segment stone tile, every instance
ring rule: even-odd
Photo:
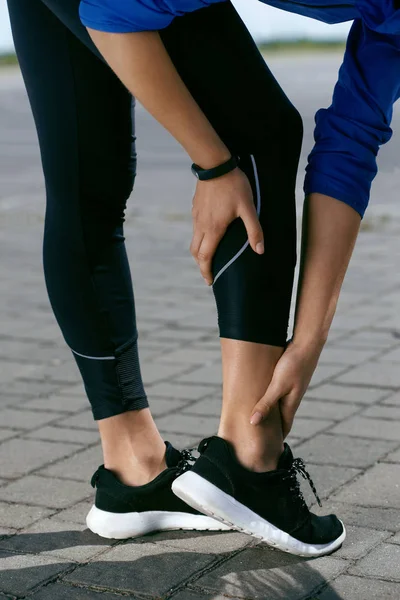
[[[86,528],[86,523],[78,524],[49,518],[41,520],[30,527],[7,539],[0,541],[0,552],[10,551],[14,553],[23,554],[27,553],[54,556],[70,561],[78,562],[87,561],[111,546],[113,542],[99,537]]]
[[[214,417],[207,417],[198,415],[192,416],[181,414],[171,414],[173,415],[162,417],[157,420],[157,425],[160,431],[164,433],[169,432],[183,433],[187,435],[192,434],[195,436],[202,435],[212,435],[217,432],[219,420]]]
[[[55,395],[45,398],[35,398],[24,403],[24,406],[29,410],[36,410],[36,409],[62,413],[72,413],[84,410],[88,405],[89,402],[82,392],[82,396],[72,395],[69,396],[65,395]]]
[[[8,408],[2,411],[1,420],[2,427],[6,427],[18,429],[25,429],[27,430],[42,426],[56,419],[58,417],[54,413],[50,414],[46,414],[42,412],[38,412],[26,410],[15,410]]]
[[[328,384],[324,384],[316,388],[307,391],[305,398],[315,398],[321,400],[331,400],[339,402],[345,402],[359,404],[373,404],[388,395],[388,390],[373,389],[365,387]]]
[[[25,436],[23,438],[53,441],[66,442],[77,444],[84,446],[94,443],[99,439],[99,434],[97,430],[90,431],[88,430],[60,427],[52,426],[48,426],[23,435]]]
[[[165,382],[163,383],[153,385],[148,387],[148,394],[150,403],[153,396],[160,396],[164,398],[176,398],[186,400],[196,400],[203,398],[211,393],[215,390],[219,392],[220,387],[211,388],[210,386],[194,385],[180,385],[176,383]]]
[[[11,382],[18,378],[29,378],[34,377],[35,373],[41,368],[40,365],[22,363],[18,362],[6,361],[0,361],[0,380],[5,383],[7,382]]]
[[[89,511],[93,504],[93,497],[88,500],[82,501],[69,508],[61,510],[57,513],[56,517],[58,521],[65,521],[79,524],[83,524]]]
[[[308,441],[296,447],[296,454],[308,461],[319,464],[333,464],[342,466],[359,467],[366,467],[373,464],[397,445],[397,442],[378,440],[372,445],[370,441],[359,438],[341,435],[330,435],[320,434]]]
[[[336,364],[343,365],[347,367],[354,365],[357,365],[373,358],[377,352],[375,349],[367,350],[369,349],[355,349],[343,347],[342,349],[337,342],[337,345],[325,346],[320,358],[320,362],[323,364]]]
[[[318,494],[321,498],[326,498],[335,490],[355,477],[355,476],[361,472],[357,469],[348,467],[339,467],[327,465],[319,465],[308,463],[306,467],[316,487]],[[306,499],[309,504],[314,503],[316,500],[309,485],[305,480],[301,480],[302,489]],[[295,454],[297,456],[297,448]]]
[[[376,419],[377,418],[400,421],[400,407],[375,405],[370,407],[362,412],[359,416],[365,417],[372,418]]]
[[[348,485],[337,494],[335,500],[368,506],[387,507],[400,508],[400,465],[382,463],[376,465],[363,474],[358,480]]]
[[[388,455],[384,460],[385,462],[389,462],[400,463],[400,447],[398,450]]]
[[[327,419],[332,419],[336,421],[340,421],[360,410],[360,406],[348,404],[341,402],[336,402],[325,400],[320,401],[318,400],[311,400],[304,398],[301,403],[295,417],[297,417]]]
[[[66,584],[58,583],[53,583],[42,588],[31,596],[32,600],[116,600],[117,596],[111,592],[101,592],[80,588]]]
[[[394,535],[394,536],[387,540],[387,542],[398,544],[400,544],[400,532]]]
[[[15,555],[5,552],[0,552],[0,570],[1,574],[0,583],[0,591],[7,594],[23,596],[36,586],[46,581],[69,568],[70,564],[57,558],[29,555]]]
[[[149,543],[129,543],[114,548],[100,557],[96,561],[77,569],[72,573],[66,576],[66,581],[83,585],[94,585],[122,592],[135,592],[144,593],[154,596],[164,596],[169,590],[209,564],[215,559],[208,554],[188,551],[181,551],[165,545],[157,545]]]
[[[183,409],[182,414],[202,415],[207,416],[212,416],[219,417],[221,413],[222,403],[221,395],[219,394],[214,397],[206,398],[199,401],[195,403],[190,405]]]
[[[365,555],[369,550],[390,536],[392,534],[387,531],[379,531],[362,527],[346,526],[346,530],[347,534],[346,539],[342,547],[338,552],[337,556],[346,559],[358,559]]]
[[[213,592],[209,593],[204,592],[201,590],[197,591],[190,588],[186,588],[174,596],[174,600],[226,600],[226,595],[216,595]]]
[[[354,416],[339,424],[329,431],[332,433],[337,434],[352,435],[370,439],[389,440],[400,441],[400,427],[397,422],[379,419],[364,418],[360,416]]]
[[[316,419],[310,419],[306,418],[296,417],[291,432],[295,437],[302,438],[307,438],[312,436],[323,430],[324,430],[334,425],[334,421],[330,420]]]
[[[0,442],[2,442],[15,436],[20,434],[22,430],[0,429]]]
[[[30,504],[38,506],[44,506],[50,508],[65,508],[75,503],[88,497],[91,493],[91,487],[87,484],[81,482],[29,475],[0,489],[0,500],[11,502],[23,502],[29,499]]]
[[[2,393],[19,397],[23,396],[29,398],[40,397],[48,395],[57,391],[60,386],[52,382],[25,380],[15,380],[8,382],[2,382]]]
[[[100,445],[97,445],[76,454],[70,458],[49,466],[39,471],[39,474],[49,477],[56,477],[76,480],[80,481],[89,482],[94,472],[102,462],[102,455]]]
[[[214,364],[221,361],[221,352],[207,349],[182,348],[171,352],[165,353],[159,360],[160,362],[171,363],[175,364],[180,363],[191,365],[197,365]]]
[[[52,510],[42,507],[35,507],[17,504],[9,504],[0,502],[0,526],[4,526],[19,529],[30,525],[37,520],[45,518],[53,512]]]
[[[149,401],[151,412],[154,417],[158,417],[163,415],[167,415],[176,411],[184,409],[191,401],[190,400],[186,400],[170,398],[161,398],[157,397],[151,398],[150,396]]]
[[[82,412],[66,418],[59,419],[57,422],[57,426],[68,428],[85,429],[98,431],[98,427],[96,423],[93,418],[92,412],[91,410],[87,410]]]
[[[319,364],[312,378],[310,383],[310,387],[313,387],[322,384],[322,383],[335,377],[341,373],[344,369],[343,365],[323,365]]]
[[[229,597],[276,600],[300,600],[308,596],[329,578],[339,575],[347,566],[347,562],[336,558],[325,557],[311,562],[294,556],[271,550],[265,547],[258,547],[251,549],[247,549],[225,562],[215,569],[208,572],[197,580],[194,589],[214,590],[219,593]]]
[[[397,348],[390,351],[380,356],[379,357],[379,361],[388,362],[400,362],[400,347],[397,347]]]
[[[380,362],[370,362],[352,369],[348,372],[336,378],[335,381],[347,384],[362,384],[368,386],[372,386],[384,388],[393,388],[400,387],[400,369],[388,363]]]
[[[188,369],[188,365],[181,364],[177,365],[164,364],[159,362],[152,361],[151,363],[145,362],[141,367],[141,371],[143,379],[145,385],[171,379],[183,373]]]
[[[383,543],[373,550],[364,558],[358,561],[349,571],[350,574],[388,579],[400,582],[400,572],[399,568],[400,560],[400,547],[394,544],[387,544]]]
[[[205,383],[213,385],[218,385],[222,384],[222,372],[221,365],[211,365],[206,367],[202,367],[194,370],[190,372],[175,378],[174,382],[182,383],[186,383],[203,384]]]
[[[397,583],[345,575],[341,575],[320,594],[316,596],[315,600],[366,600],[378,598],[381,600],[398,600],[400,597],[400,584]]]
[[[327,514],[331,513],[336,514],[342,519],[346,526],[351,525],[363,527],[370,529],[393,531],[400,531],[400,510],[380,507],[367,507],[354,504],[348,504],[337,501],[336,497],[332,497],[323,503],[322,509],[316,506],[312,509],[319,514]],[[360,502],[364,499],[360,498]]]
[[[84,387],[82,381],[81,383],[74,385],[71,384],[66,386],[58,386],[57,394],[54,394],[58,396],[65,397],[63,396],[69,397],[73,396],[84,397],[86,396]]]
[[[12,439],[1,444],[0,449],[0,461],[3,477],[16,478],[45,464],[59,459],[76,452],[76,446],[72,444],[29,440]]]
[[[396,406],[400,406],[400,392],[398,392],[396,393],[389,396],[389,397],[382,401],[381,405]]]
[[[167,531],[146,536],[146,541],[171,547],[184,551],[202,552],[212,554],[220,554],[233,552],[255,542],[250,536],[235,531],[229,532],[213,532],[207,531],[203,532],[193,531]]]
[[[359,331],[348,336],[345,340],[341,340],[340,344],[347,347],[373,349],[381,348],[382,349],[388,348],[395,345],[397,340],[396,339],[391,332],[380,330],[368,330],[364,331]]]

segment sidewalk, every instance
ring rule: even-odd
[[[330,339],[298,415],[290,440],[296,455],[304,458],[324,504],[321,513],[337,512],[347,526],[348,537],[342,549],[330,557],[309,560],[275,551],[240,533],[171,532],[151,535],[132,541],[111,543],[92,535],[85,527],[85,516],[94,496],[88,480],[101,460],[98,438],[74,361],[61,338],[46,297],[41,264],[44,194],[36,137],[19,74],[0,70],[0,272],[1,290],[0,339],[0,599],[67,600],[115,600],[121,597],[140,599],[207,600],[239,599],[246,600],[399,600],[400,592],[400,205],[398,201],[400,135],[381,154],[381,171],[345,285]],[[126,232],[136,295],[143,372],[152,408],[164,437],[180,447],[192,445],[216,431],[221,393],[221,371],[213,296],[204,284],[190,255],[192,178],[185,155],[142,109],[138,109],[139,175],[128,213]],[[328,103],[340,57],[334,54],[323,57],[312,56],[272,58],[270,66],[304,116],[306,132],[302,165],[310,148],[314,109]],[[400,113],[396,112],[394,126],[400,133]],[[321,73],[318,87],[314,74]],[[306,486],[305,497],[313,500]]]

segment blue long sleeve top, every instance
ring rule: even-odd
[[[387,142],[393,133],[390,127],[394,103],[400,96],[400,0],[261,0],[266,4],[328,23],[335,23],[354,20],[348,39],[344,57],[330,107],[316,113],[315,145],[309,157],[304,187],[306,194],[317,192],[333,197],[350,205],[363,217],[368,203],[372,181],[377,171],[376,159],[380,145]],[[81,0],[80,14],[83,24],[94,29],[112,32],[125,32],[151,30],[158,30],[168,26],[175,17],[223,0]]]

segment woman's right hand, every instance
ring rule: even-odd
[[[201,273],[207,284],[211,285],[213,281],[212,270],[212,260],[217,247],[230,223],[237,218],[241,218],[245,226],[251,248],[258,254],[264,254],[264,240],[263,233],[254,204],[251,186],[244,172],[237,168],[225,175],[208,181],[198,181],[193,201],[193,235],[190,250],[199,266]]]

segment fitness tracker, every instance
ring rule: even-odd
[[[222,164],[213,168],[209,169],[203,169],[199,166],[193,162],[191,169],[194,175],[200,180],[205,181],[217,178],[222,176],[234,170],[238,166],[239,158],[240,157],[232,156],[229,160]]]

